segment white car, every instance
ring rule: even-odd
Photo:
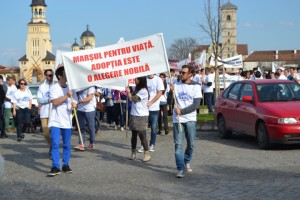
[[[38,107],[37,96],[37,92],[40,85],[41,84],[30,84],[27,86],[30,91],[31,91],[33,99],[32,97],[32,104],[33,104],[37,107]]]

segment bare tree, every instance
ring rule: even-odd
[[[190,37],[186,37],[188,38],[176,39],[167,50],[168,54],[168,58],[174,60],[182,60],[188,58],[188,54],[191,52],[198,46],[197,41],[196,39]]]
[[[218,60],[217,58],[221,57],[222,59],[222,53],[224,49],[226,46],[227,42],[230,42],[230,40],[224,41],[223,40],[221,44],[222,31],[227,29],[226,28],[227,24],[222,22],[221,0],[206,0],[204,4],[203,14],[205,19],[203,22],[199,23],[199,26],[202,31],[206,34],[209,39],[211,43],[211,52],[207,52],[210,53],[215,59],[215,82],[216,96],[220,95],[219,76]]]

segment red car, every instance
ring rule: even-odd
[[[300,143],[300,85],[293,81],[285,80],[268,79],[266,80],[247,80],[234,82],[218,97],[214,112],[214,119],[219,131],[219,135],[223,138],[230,138],[233,131],[250,135],[255,136],[258,142],[258,146],[263,149],[267,149],[270,148],[271,143],[276,143],[291,144]]]

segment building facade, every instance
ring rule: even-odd
[[[27,82],[32,83],[40,83],[43,79],[43,71],[46,69],[54,69],[55,57],[52,53],[52,42],[50,36],[50,26],[47,22],[46,17],[46,10],[47,4],[46,6],[45,0],[32,0],[31,6],[31,13],[32,17],[30,21],[27,26],[28,30],[26,45],[26,54],[22,57],[19,60],[20,74],[20,78],[25,78]]]

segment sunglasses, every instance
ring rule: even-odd
[[[20,83],[20,85],[28,85],[25,83]]]
[[[49,77],[53,77],[53,74],[48,74],[50,75],[46,75]]]
[[[188,72],[184,72],[180,71],[180,73],[179,71],[180,75],[184,75],[190,73]]]

